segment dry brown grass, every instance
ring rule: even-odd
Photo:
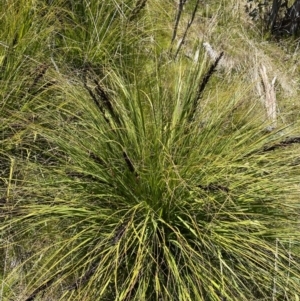
[[[201,7],[189,32],[182,51],[185,56],[192,60],[198,57],[200,52],[207,52],[203,46],[203,43],[209,43],[216,55],[224,50],[224,57],[219,65],[219,71],[228,81],[231,85],[235,78],[243,78],[245,83],[254,88],[248,91],[248,99],[260,99],[264,104],[266,97],[266,87],[260,71],[263,65],[265,69],[271,85],[272,79],[277,78],[273,86],[273,93],[277,100],[276,114],[280,124],[287,124],[296,121],[299,115],[296,113],[299,109],[298,101],[300,64],[298,46],[299,41],[290,39],[286,40],[276,41],[269,37],[267,33],[262,31],[258,23],[253,22],[245,10],[245,1],[227,1],[223,0],[217,4],[206,4]],[[186,10],[182,16],[181,25],[178,30],[177,43],[179,44],[190,17]],[[207,55],[208,60],[214,61],[215,56]],[[270,112],[266,112],[266,116],[270,116]]]

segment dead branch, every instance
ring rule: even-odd
[[[182,13],[184,6],[187,0],[180,0],[178,4],[178,8],[174,26],[172,40],[171,39],[171,43],[172,45],[176,37],[179,23]]]
[[[181,40],[177,48],[176,52],[174,56],[174,59],[176,59],[181,48],[185,42],[186,37],[189,29],[193,23],[197,12],[200,1],[201,0],[197,0],[196,4],[195,4],[193,12],[191,18],[188,23],[186,27],[185,31]]]
[[[271,82],[270,81],[267,75],[266,68],[263,64],[262,67],[259,69],[264,89],[264,96],[265,98],[264,103],[266,110],[267,118],[270,122],[271,123],[270,130],[276,129],[277,125],[277,116],[276,105],[276,101],[275,84],[276,78],[275,76]]]

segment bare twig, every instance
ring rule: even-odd
[[[172,45],[176,37],[179,23],[182,13],[184,6],[187,0],[180,0],[178,4],[178,8],[176,16],[175,23],[174,27],[173,32],[171,43]]]
[[[196,4],[195,4],[191,19],[189,21],[186,27],[185,31],[181,40],[178,46],[175,54],[174,57],[176,59],[181,48],[185,42],[186,37],[189,29],[193,23],[197,12],[200,1],[201,0],[197,0]]]

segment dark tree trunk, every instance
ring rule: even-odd
[[[288,7],[287,1],[279,0],[273,0],[272,7],[269,16],[268,23],[268,27],[272,33],[279,35],[296,35],[300,26],[300,0],[295,0],[292,6]]]
[[[283,29],[289,34],[296,35],[300,26],[300,0],[295,0],[294,4],[289,8],[288,9],[283,20]]]
[[[270,14],[268,24],[268,28],[272,31],[273,31],[276,24],[276,22],[280,7],[281,7],[281,0],[273,0],[272,8]]]

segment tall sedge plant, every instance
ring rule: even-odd
[[[1,153],[6,155],[7,173],[3,174],[2,196],[0,204],[0,230],[4,262],[1,266],[1,299],[27,300],[176,300],[293,300],[300,295],[299,281],[298,216],[299,174],[297,156],[300,138],[289,128],[266,132],[266,125],[260,120],[259,105],[248,100],[244,85],[223,88],[222,83],[213,85],[214,89],[223,89],[222,97],[212,97],[206,90],[210,84],[218,61],[207,72],[202,54],[197,64],[188,62],[178,54],[176,62],[166,60],[163,56],[152,61],[153,51],[146,62],[144,55],[139,55],[139,47],[130,47],[131,40],[121,39],[125,29],[130,30],[147,5],[145,1],[129,2],[119,1],[92,1],[81,4],[75,1],[52,1],[52,10],[57,12],[62,25],[50,39],[52,48],[65,56],[65,64],[60,56],[51,52],[51,66],[39,73],[33,83],[23,81],[26,88],[26,101],[21,114],[13,114],[13,120],[23,126],[18,144],[18,152],[4,149]]]
[[[50,43],[54,59],[64,66],[67,65],[74,68],[81,68],[84,64],[89,63],[97,66],[106,64],[108,60],[119,61],[132,60],[131,55],[135,47],[137,39],[142,39],[144,22],[137,23],[143,14],[147,1],[134,1],[130,0],[124,1],[98,1],[94,0],[90,1],[64,1],[56,0],[50,5],[56,12],[59,23],[56,24],[57,30],[56,34],[52,36]]]
[[[54,16],[51,10],[47,10],[44,3],[35,1],[2,1],[0,4],[0,26],[2,29],[0,35],[0,95],[1,101],[0,116],[1,120],[0,135],[1,153],[0,157],[1,163],[1,183],[0,185],[2,201],[8,193],[11,181],[10,175],[14,165],[14,156],[26,156],[26,151],[19,148],[22,142],[27,126],[35,117],[33,113],[28,109],[36,97],[38,88],[41,88],[40,93],[46,86],[50,86],[52,82],[44,83],[45,87],[40,87],[40,82],[49,66],[46,57],[50,56],[46,42],[53,29],[52,23]],[[43,16],[43,22],[39,22]]]
[[[118,47],[125,47],[125,37],[128,41],[128,45],[133,43],[123,31],[121,35],[116,36],[120,27],[120,22],[117,23],[117,30],[111,16],[121,14],[117,1],[112,1],[105,9],[95,0],[91,7],[84,6],[86,15],[86,23],[79,20],[79,14],[83,13],[78,8],[79,4],[72,1],[5,1],[0,3],[0,23],[2,29],[0,35],[0,53],[1,109],[0,113],[1,121],[1,149],[0,153],[1,167],[1,185],[0,212],[1,218],[7,219],[7,211],[2,210],[4,206],[10,211],[13,205],[12,199],[12,191],[16,191],[16,177],[20,182],[28,169],[19,167],[18,160],[26,160],[32,157],[39,158],[39,153],[30,148],[24,147],[28,142],[39,142],[36,131],[28,133],[28,126],[37,122],[38,116],[35,112],[41,108],[49,106],[48,100],[57,96],[53,87],[58,83],[53,75],[53,68],[58,73],[66,69],[73,72],[77,65],[82,67],[86,62],[93,63],[94,57],[103,59],[103,66],[105,59],[105,53],[117,51]],[[11,268],[18,262],[10,259],[14,256],[18,257],[23,251],[18,247],[12,250],[9,246],[11,242],[11,233],[6,232],[1,241],[1,252],[0,275],[1,282],[0,299],[4,296],[6,289],[6,284],[2,276]],[[67,57],[68,52],[61,41],[73,41],[72,38],[77,37],[76,49],[79,53],[76,63],[72,65],[73,61]],[[83,38],[78,32],[79,26],[85,34],[92,33],[92,37]],[[104,41],[110,37],[116,37],[115,43]],[[99,40],[93,38],[101,35],[101,52],[99,48]],[[43,148],[49,143],[43,140],[39,145]],[[113,28],[116,35],[109,36],[107,32],[113,33]],[[109,20],[114,24],[110,26],[106,26]],[[64,55],[64,66],[60,59]],[[74,33],[74,28],[76,33],[71,38],[69,34]],[[119,37],[124,34],[124,41]],[[102,24],[104,17],[107,22]],[[124,4],[130,11],[130,6]],[[84,48],[90,43],[91,47]],[[93,43],[97,43],[97,50]],[[123,50],[119,49],[119,56]],[[117,55],[114,59],[121,59]],[[128,3],[134,8],[133,3]],[[22,292],[22,286],[18,287]],[[127,34],[131,30],[126,30]]]
[[[282,142],[279,133],[263,133],[264,126],[254,119],[245,124],[233,117],[239,109],[241,92],[214,105],[214,111],[207,120],[208,111],[199,98],[199,88],[204,72],[204,66],[198,66],[193,70],[182,67],[177,77],[170,82],[169,64],[128,82],[111,66],[101,78],[89,68],[78,78],[71,81],[60,78],[54,101],[40,110],[40,122],[31,124],[30,129],[38,133],[38,138],[25,146],[32,153],[22,167],[26,171],[17,186],[19,191],[10,201],[12,205],[6,208],[5,222],[1,227],[3,233],[10,233],[10,245],[15,248],[21,245],[23,257],[11,272],[5,275],[5,297],[14,293],[23,300],[36,300],[51,295],[54,300],[221,300],[287,300],[299,295],[299,261],[295,246],[297,244],[299,173],[293,162],[297,148],[297,140]],[[257,108],[253,106],[242,109],[245,116]]]

